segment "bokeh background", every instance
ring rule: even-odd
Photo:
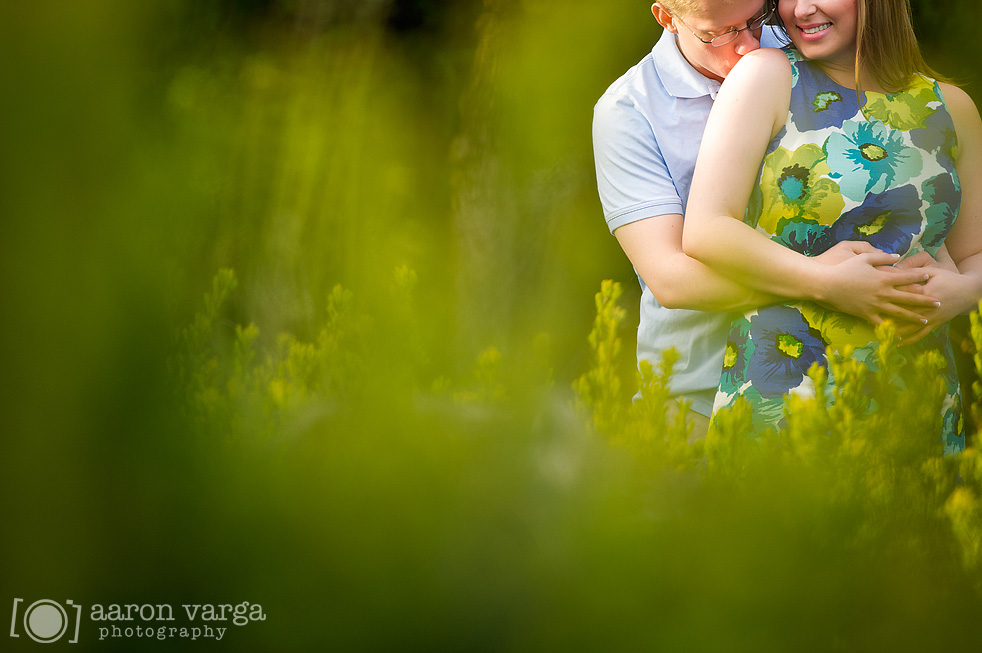
[[[766,650],[855,648],[878,643],[956,651],[975,637],[979,592],[945,542],[873,552],[892,536],[917,538],[947,524],[899,520],[856,550],[813,538],[817,513],[827,533],[852,533],[854,513],[833,511],[806,487],[772,478],[732,504],[688,475],[650,474],[625,451],[596,436],[574,406],[573,381],[591,366],[590,333],[601,279],[621,280],[625,289],[624,345],[615,357],[630,396],[637,289],[631,268],[604,225],[595,185],[590,130],[593,104],[606,87],[649,49],[659,33],[645,3],[532,0],[59,0],[39,4],[7,2],[0,11],[0,409],[4,606],[17,596],[97,603],[260,603],[268,618],[197,646],[249,650]],[[917,25],[928,60],[980,100],[978,7],[966,1],[913,1]],[[103,641],[86,619],[79,648],[97,650],[186,649],[186,641]]]

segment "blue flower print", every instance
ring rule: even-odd
[[[812,362],[825,363],[825,344],[818,333],[809,327],[799,311],[791,307],[782,305],[772,305],[760,309],[750,320],[750,337],[756,344],[756,348],[749,358],[748,374],[752,385],[765,397],[781,396],[802,383]]]
[[[793,87],[789,107],[793,122],[799,131],[818,130],[829,128],[841,129],[846,121],[857,116],[860,110],[855,92],[850,92],[832,81],[813,62],[799,60],[792,65],[795,79],[799,76],[808,82]]]
[[[927,224],[921,239],[922,245],[932,254],[943,241],[956,219],[961,199],[960,189],[956,184],[957,178],[950,174],[944,173],[924,181],[922,188],[923,197],[928,206],[925,212]]]
[[[842,194],[855,201],[862,201],[869,193],[880,193],[888,188],[905,183],[922,171],[922,161],[920,151],[905,144],[902,133],[891,129],[879,121],[860,122],[846,121],[843,126],[843,131],[831,134],[825,142],[825,150],[831,178],[841,179],[839,184]]]
[[[867,197],[864,203],[842,215],[822,238],[818,246],[821,252],[837,243],[848,240],[863,240],[888,253],[905,254],[910,248],[914,235],[920,233],[922,223],[921,202],[916,189],[911,183],[879,194]]]

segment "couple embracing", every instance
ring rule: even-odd
[[[982,295],[982,122],[971,97],[933,72],[923,61],[912,28],[908,0],[662,0],[651,7],[664,32],[652,51],[609,88],[594,108],[594,139],[598,184],[607,223],[637,271],[642,288],[638,358],[656,361],[669,346],[680,352],[671,392],[690,401],[697,434],[705,434],[711,416],[740,400],[750,403],[756,435],[781,426],[785,394],[814,394],[807,372],[812,363],[825,364],[827,345],[877,369],[875,324],[893,320],[908,358],[930,348],[942,354],[948,396],[938,417],[936,437],[947,454],[964,448],[962,405],[948,331],[949,320],[976,307]]]

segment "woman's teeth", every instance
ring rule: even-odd
[[[821,25],[801,30],[807,34],[813,34],[821,31],[831,26],[831,23],[826,23]]]

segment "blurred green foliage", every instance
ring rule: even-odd
[[[338,309],[318,341],[347,343],[334,349],[293,342],[261,361],[253,360],[254,327],[214,328],[235,278],[227,271],[218,274],[203,311],[182,333],[177,362],[189,427],[200,439],[240,438],[224,475],[239,479],[229,509],[244,501],[255,514],[237,529],[270,528],[261,551],[247,546],[238,552],[239,584],[272,595],[277,606],[316,603],[330,625],[313,629],[297,614],[288,631],[294,646],[380,649],[465,647],[538,650],[661,647],[701,650],[870,649],[962,649],[979,635],[976,621],[952,619],[940,630],[936,620],[981,605],[982,453],[973,447],[958,457],[942,458],[939,440],[917,436],[935,428],[944,391],[930,353],[903,367],[887,325],[881,328],[883,370],[874,376],[847,357],[833,356],[835,405],[826,411],[823,390],[814,399],[788,398],[788,429],[758,442],[747,438],[750,415],[733,410],[705,442],[688,443],[684,416],[665,412],[671,356],[657,372],[642,370],[639,400],[610,358],[620,347],[620,285],[606,280],[596,298],[597,318],[588,338],[594,362],[576,382],[577,412],[547,376],[532,376],[544,363],[510,362],[524,371],[509,379],[496,349],[480,354],[472,377],[456,390],[444,383],[421,386],[408,359],[379,373],[369,345],[386,337],[360,315]],[[342,321],[361,326],[362,341],[322,335],[346,331]],[[869,386],[876,388],[881,411],[866,416]],[[887,390],[889,377],[907,375],[907,391]],[[272,648],[282,630],[266,627],[261,645]],[[358,303],[338,288],[331,305]],[[295,365],[296,349],[312,353],[304,366]],[[812,369],[815,386],[824,389],[824,371]],[[974,315],[976,347],[982,343],[978,314]],[[292,555],[269,561],[267,548]]]
[[[4,597],[37,596],[82,603],[261,603],[268,620],[227,633],[230,650],[614,650],[958,649],[978,640],[975,622],[961,616],[977,609],[982,492],[974,450],[957,461],[940,459],[900,437],[915,414],[904,408],[869,431],[845,429],[812,452],[822,415],[813,408],[777,452],[734,437],[689,447],[682,420],[663,414],[664,385],[672,361],[636,376],[631,345],[637,290],[630,267],[602,223],[595,189],[589,128],[593,101],[650,47],[658,33],[644,4],[487,0],[483,2],[255,0],[8,3],[0,11],[0,113],[4,118],[0,163],[1,429]],[[971,79],[978,45],[960,35],[971,15],[914,4],[931,26],[929,49]],[[131,640],[97,642],[93,624],[85,623],[80,649],[134,650]],[[186,642],[154,644],[183,651]]]

